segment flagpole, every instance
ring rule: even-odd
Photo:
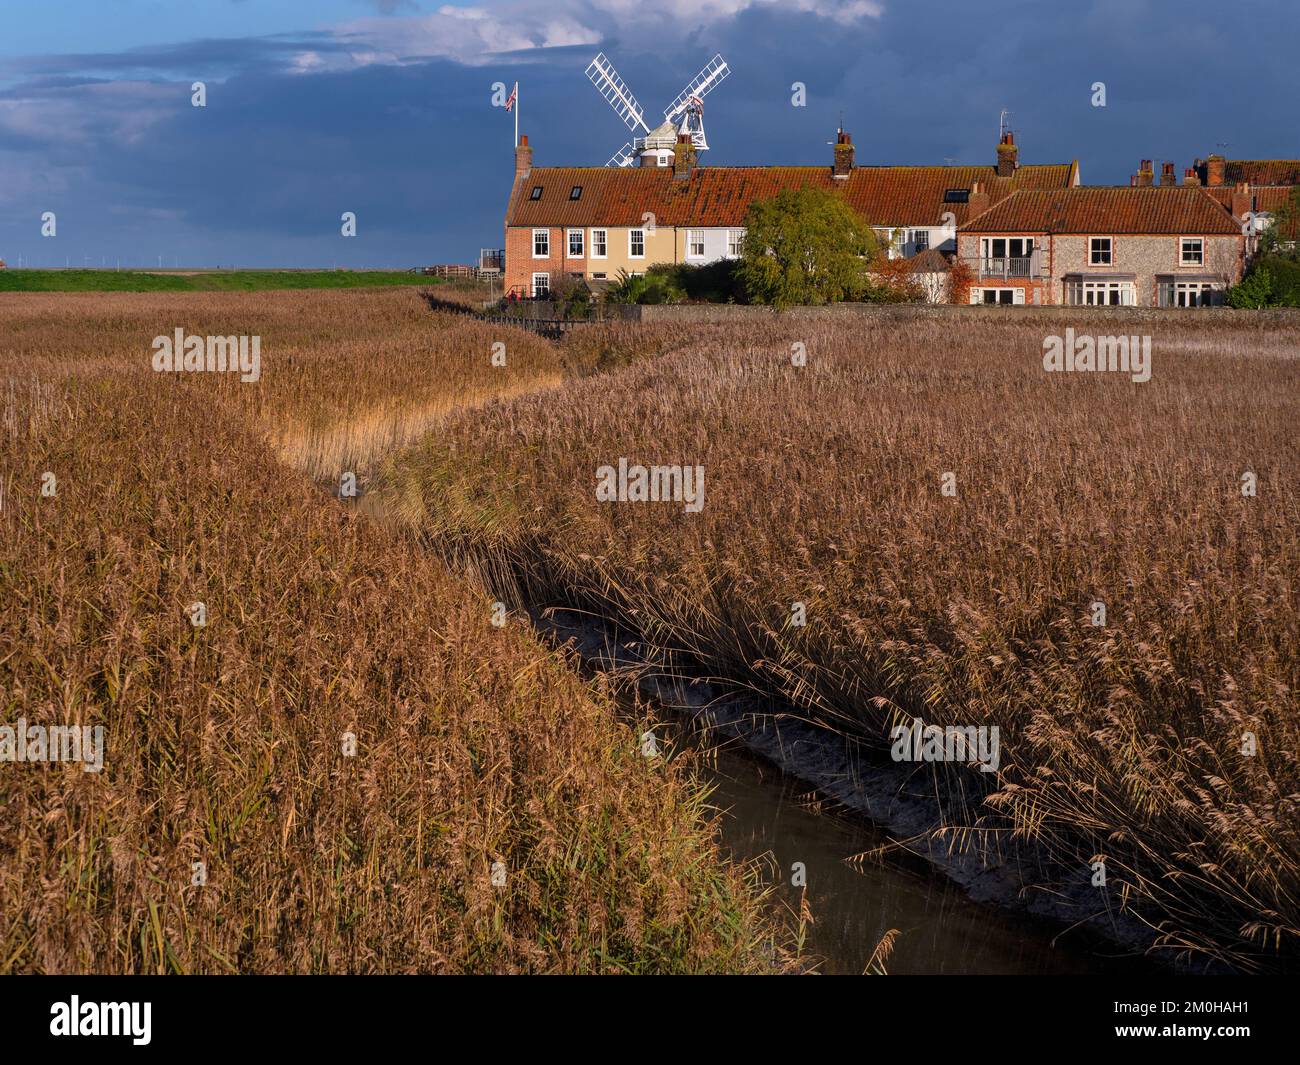
[[[514,109],[515,125],[515,146],[517,149],[519,142],[519,103],[518,82],[516,82],[515,89],[515,105]]]

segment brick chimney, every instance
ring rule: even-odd
[[[1152,160],[1141,160],[1139,170],[1136,176],[1135,184],[1139,187],[1148,187],[1153,185],[1154,181],[1154,173]]]
[[[1173,162],[1167,161],[1162,164],[1162,171],[1160,181],[1161,186],[1173,186],[1177,184],[1177,180],[1175,172],[1175,167]]]
[[[696,150],[689,134],[681,133],[678,137],[674,146],[673,169],[674,179],[688,180],[696,164]]]
[[[516,180],[528,175],[531,169],[533,153],[526,134],[519,137],[519,142],[515,149],[515,176]]]
[[[833,174],[834,179],[847,179],[854,168],[855,162],[855,153],[850,134],[840,129],[837,135],[837,140],[834,147]]]
[[[1209,187],[1221,187],[1224,183],[1226,161],[1222,155],[1212,154],[1206,159],[1206,175],[1205,184]]]
[[[1252,210],[1252,197],[1249,184],[1245,182],[1239,182],[1234,185],[1230,209],[1234,217],[1241,219]]]
[[[974,182],[969,190],[968,199],[968,209],[967,218],[970,219],[987,210],[990,204],[990,198],[988,193],[979,182]]]
[[[1010,131],[1005,131],[997,148],[997,175],[1002,176],[1012,176],[1018,167],[1018,150],[1014,141],[1014,134]]]
[[[1185,174],[1183,182],[1184,186],[1200,186],[1201,182],[1197,170],[1193,167],[1185,168]]]

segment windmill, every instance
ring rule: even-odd
[[[648,152],[654,154],[659,165],[665,165],[670,158],[679,133],[689,135],[696,149],[700,151],[709,149],[703,127],[703,98],[723,81],[731,72],[721,55],[715,55],[664,111],[664,123],[652,129],[648,126],[641,106],[605,55],[601,52],[588,64],[586,74],[598,91],[628,128],[635,133],[639,130],[643,133],[626,144],[607,161],[606,166],[626,167],[633,164],[637,156]]]

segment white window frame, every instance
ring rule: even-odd
[[[1205,254],[1205,242],[1203,237],[1180,237],[1179,266],[1204,266]],[[1197,258],[1191,261],[1187,257],[1188,245],[1195,244],[1197,248]]]
[[[1016,286],[986,286],[972,286],[970,293],[970,303],[974,305],[995,306],[1005,306],[1009,305],[1020,306],[1025,305],[1025,288]],[[1010,304],[1002,302],[1000,298],[993,303],[985,303],[983,294],[987,291],[998,293],[1011,291],[1012,297]]]
[[[913,249],[914,254],[918,254],[923,251],[927,250],[931,247],[930,236],[930,230],[923,228],[910,230],[909,241]],[[921,245],[924,240],[924,246]]]
[[[532,275],[532,281],[530,287],[530,296],[534,298],[538,298],[538,279],[544,279],[544,293],[549,296],[550,288],[550,276],[549,272],[534,272]]]
[[[1110,236],[1089,236],[1088,241],[1088,266],[1114,266],[1114,238]],[[1094,260],[1093,241],[1106,241],[1105,257],[1104,261]]]
[[[740,258],[743,252],[744,229],[733,229],[728,231],[727,244],[727,254],[728,258]]]
[[[588,246],[589,258],[594,259],[604,259],[608,257],[608,230],[603,228],[594,228],[590,230]],[[598,246],[603,250],[596,252]],[[599,240],[596,239],[599,233]]]
[[[1038,246],[1036,237],[1030,236],[999,236],[981,238],[981,258],[985,260],[1000,259],[1032,258],[1033,253]],[[1003,255],[994,255],[995,242],[1003,242]],[[1013,242],[1018,242],[1021,254],[1012,254],[1011,246]]]
[[[582,228],[572,229],[566,231],[566,245],[567,259],[580,259],[585,258],[585,232]],[[576,236],[578,246],[578,250],[574,252],[574,240]]]
[[[687,230],[686,237],[686,259],[702,259],[706,257],[706,252],[705,231],[701,229],[695,230]],[[693,245],[698,243],[699,249],[698,254],[692,250]]]
[[[646,256],[646,230],[643,228],[638,227],[628,229],[628,255],[629,259],[644,259]],[[633,237],[638,234],[640,235],[641,251],[639,255],[633,251]]]
[[[1176,278],[1170,282],[1170,301],[1163,305],[1171,307],[1198,307],[1215,305],[1218,298],[1222,296],[1222,288],[1211,282],[1203,281],[1178,281]]]
[[[548,259],[550,256],[550,233],[549,228],[534,228],[532,231],[532,258],[537,259]],[[539,234],[546,250],[540,254],[538,253]]]
[[[1067,304],[1073,306],[1136,306],[1136,283],[1132,281],[1089,280],[1086,276],[1076,282],[1067,282]],[[1109,298],[1113,294],[1119,297],[1117,303]],[[1077,295],[1077,302],[1070,301]]]

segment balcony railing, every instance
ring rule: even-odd
[[[1030,256],[1016,257],[993,257],[979,256],[968,260],[980,280],[992,278],[1001,279],[1025,279],[1043,276],[1040,258],[1036,253]]]

